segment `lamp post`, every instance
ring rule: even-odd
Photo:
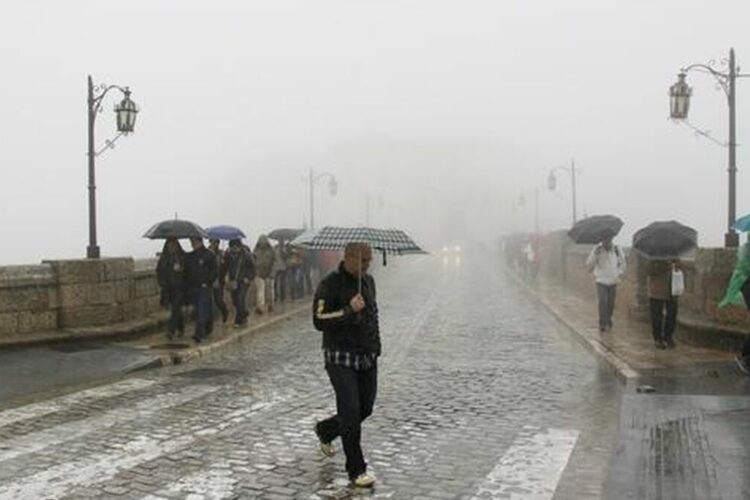
[[[103,84],[95,86],[90,75],[88,78],[88,91],[87,96],[88,118],[88,186],[89,218],[89,244],[87,248],[87,258],[96,259],[100,257],[100,249],[97,243],[95,183],[95,159],[105,151],[113,148],[116,141],[122,136],[133,132],[138,108],[136,104],[130,99],[130,91],[128,87],[123,87]],[[105,141],[105,145],[97,152],[95,148],[94,128],[96,116],[101,110],[102,101],[108,92],[113,89],[118,89],[124,96],[123,100],[115,106],[116,121],[118,133],[115,138]]]
[[[728,152],[728,224],[725,236],[725,247],[737,247],[739,243],[739,238],[734,226],[736,219],[736,101],[735,85],[737,78],[750,76],[750,74],[740,74],[735,62],[735,55],[733,47],[729,52],[729,58],[724,63],[729,67],[725,70],[717,70],[713,61],[706,64],[692,64],[681,69],[678,75],[678,81],[670,87],[670,117],[675,120],[687,120],[692,90],[685,81],[688,72],[693,71],[710,74],[715,78],[726,95],[729,109]]]
[[[572,186],[572,221],[574,226],[577,221],[577,196],[576,173],[575,161],[572,158],[570,167],[561,166],[553,168],[550,172],[547,181],[547,186],[550,191],[555,191],[557,184],[557,180],[554,173],[557,170],[563,170],[570,174]]]
[[[316,175],[311,167],[308,178],[309,184],[310,212],[310,229],[314,229],[314,205],[315,183],[324,178],[328,178],[329,184],[328,182],[329,193],[334,197],[337,193],[337,182],[335,176],[328,172],[322,172]]]

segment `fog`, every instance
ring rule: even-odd
[[[129,86],[140,109],[135,131],[97,159],[98,236],[103,256],[151,256],[161,245],[140,237],[152,223],[178,215],[204,225],[233,224],[244,228],[253,244],[258,235],[275,227],[309,225],[308,170],[333,173],[339,191],[332,197],[323,179],[316,186],[315,224],[394,226],[405,230],[430,249],[449,240],[493,242],[502,232],[534,229],[534,190],[539,191],[539,224],[542,231],[568,227],[571,221],[570,178],[558,170],[556,191],[546,189],[549,169],[575,161],[580,169],[578,214],[615,213],[627,223],[617,241],[625,245],[634,231],[654,220],[676,219],[697,229],[701,246],[721,246],[727,218],[726,149],[668,120],[668,89],[682,65],[724,58],[734,46],[740,65],[750,64],[750,39],[745,35],[750,3],[741,1],[550,0],[546,1],[343,0],[169,1],[5,1],[0,4],[0,93],[1,226],[7,239],[0,254],[1,264],[35,263],[43,259],[84,257],[88,240],[86,130],[86,76],[91,73],[95,82]],[[726,98],[709,75],[689,74],[688,81],[693,88],[690,121],[725,143],[727,116]],[[738,80],[738,216],[750,211],[745,170],[750,164],[744,141],[750,110],[750,80]],[[113,107],[121,98],[115,91],[106,97],[96,125],[97,146],[116,134]]]

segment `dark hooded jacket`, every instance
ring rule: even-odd
[[[355,314],[349,305],[351,300],[358,292],[358,279],[346,271],[342,262],[338,268],[321,281],[316,291],[313,306],[313,322],[316,329],[323,332],[322,348],[330,350],[357,353],[372,353],[380,356],[381,346],[375,284],[373,277],[368,274],[362,278],[362,293],[365,303],[365,309]]]

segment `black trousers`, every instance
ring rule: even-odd
[[[231,291],[232,302],[235,309],[235,325],[241,325],[246,321],[249,315],[246,299],[248,288],[248,284],[243,280],[236,283],[236,288]]]
[[[612,317],[614,309],[616,296],[616,285],[605,285],[597,282],[596,287],[598,299],[599,321],[599,325],[601,329],[612,327]]]
[[[175,289],[171,291],[170,296],[170,304],[169,302],[170,315],[168,323],[168,330],[171,335],[178,333],[182,335],[185,329],[185,324],[183,311],[184,301],[184,293],[180,290]]]
[[[361,447],[361,424],[372,412],[377,390],[377,364],[369,370],[359,371],[349,368],[330,364],[325,366],[336,395],[337,414],[325,420],[318,422],[317,429],[322,440],[326,442],[332,441],[337,437],[341,437],[346,460],[346,469],[350,480],[367,471],[367,465],[364,459]]]
[[[650,299],[650,311],[653,337],[655,341],[670,341],[673,337],[676,324],[676,319],[678,311],[678,299],[674,297],[670,299]],[[664,314],[666,308],[666,318]]]
[[[204,341],[213,331],[213,294],[211,288],[207,287],[194,288],[194,306],[196,319],[195,324],[195,330],[194,337]]]

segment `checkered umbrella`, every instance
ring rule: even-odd
[[[397,229],[380,229],[364,227],[337,227],[327,226],[315,231],[307,231],[291,242],[293,245],[312,250],[342,250],[348,243],[357,242],[367,243],[375,250],[387,254],[403,255],[408,254],[426,254],[405,232]]]
[[[364,227],[337,227],[327,226],[317,230],[306,231],[290,243],[293,245],[312,250],[342,250],[350,243],[367,243],[374,250],[382,252],[384,265],[387,265],[386,254],[402,255],[409,254],[427,254],[407,234],[400,230],[394,229],[380,229]],[[358,284],[361,292],[361,277]]]

